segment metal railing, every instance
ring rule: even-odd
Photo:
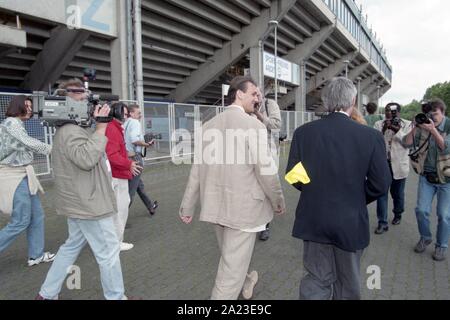
[[[367,26],[367,22],[366,18],[362,16],[362,12],[353,0],[322,0],[330,9],[349,32],[357,40],[361,47],[369,56],[372,62],[374,62],[389,80],[392,81],[392,68],[389,64],[380,44],[373,34],[371,29]]]

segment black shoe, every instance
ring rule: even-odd
[[[269,239],[270,235],[270,229],[268,228],[264,230],[265,231],[260,232],[259,239],[262,241],[267,241]]]
[[[389,227],[384,225],[378,225],[377,229],[375,230],[375,234],[381,235],[382,234],[388,231],[389,229]]]
[[[396,217],[392,220],[392,224],[395,225],[400,225],[401,221],[401,217]]]
[[[149,211],[150,215],[152,215],[153,216],[156,212],[157,207],[158,209],[158,202],[156,201],[154,201],[152,207]]]

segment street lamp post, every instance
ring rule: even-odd
[[[278,103],[278,64],[277,60],[278,52],[277,37],[278,21],[274,20],[270,20],[268,25],[274,28],[274,78],[274,92],[275,90],[274,96],[275,102]]]
[[[380,101],[380,91],[381,87],[379,84],[377,87],[377,105],[379,105]]]
[[[362,101],[361,86],[361,82],[362,78],[361,77],[357,77],[357,81],[358,89],[357,87],[358,91],[358,102],[357,100],[358,106],[358,110],[362,112]]]
[[[345,77],[348,78],[348,66],[350,62],[349,60],[346,60],[342,62],[345,64]]]

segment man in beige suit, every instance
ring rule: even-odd
[[[191,223],[197,201],[200,197],[201,209],[200,220],[214,224],[221,253],[221,257],[211,299],[216,300],[236,300],[242,290],[243,297],[247,299],[251,298],[258,276],[256,271],[248,272],[257,233],[264,230],[267,223],[273,219],[274,212],[279,215],[285,213],[285,203],[275,163],[270,153],[267,140],[267,130],[263,123],[251,116],[257,99],[256,83],[249,77],[237,77],[231,81],[228,98],[231,103],[223,112],[205,124],[201,130],[201,138],[196,137],[195,159],[180,209],[180,217],[185,224]]]

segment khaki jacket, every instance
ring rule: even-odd
[[[56,210],[57,214],[66,216],[71,218],[86,219],[101,219],[116,214],[117,210],[116,201],[112,187],[112,182],[111,173],[106,163],[105,149],[107,142],[107,138],[103,135],[95,134],[91,129],[87,129],[71,124],[67,124],[57,129],[54,139],[53,150],[54,150],[52,159],[55,178],[56,196]]]
[[[223,112],[204,124],[202,128],[203,135],[197,137],[196,142],[195,162],[192,167],[189,179],[180,209],[180,216],[193,216],[198,199],[201,206],[200,221],[208,222],[239,230],[256,228],[269,222],[273,219],[273,213],[278,207],[285,208],[285,203],[275,163],[268,150],[267,135],[266,127],[257,119],[246,114],[240,106],[229,106]],[[241,130],[235,139],[224,139],[222,144],[216,142],[216,152],[212,152],[213,143],[210,136],[214,133],[216,139],[227,135],[227,129],[229,134]],[[231,159],[230,155],[239,156],[247,155],[244,162],[227,161],[227,156]],[[243,132],[259,132],[258,138],[254,141]],[[207,154],[222,155],[214,160],[208,158]],[[258,155],[258,150],[263,150]]]
[[[392,139],[391,150],[391,162],[393,174],[393,178],[396,180],[406,179],[408,177],[410,168],[409,161],[409,148],[403,144],[403,139],[410,133],[412,129],[411,125],[411,121],[401,119],[401,129],[394,135]],[[384,120],[375,122],[374,128],[382,133],[383,124]]]

